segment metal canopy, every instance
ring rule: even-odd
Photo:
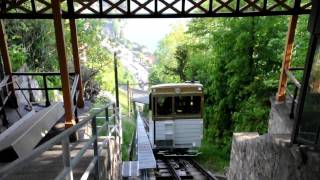
[[[191,17],[231,17],[254,16],[290,15],[309,14],[311,7],[311,0],[297,0],[293,1],[289,0],[1,0],[0,5],[0,19],[53,19],[52,6],[51,2],[60,1],[62,9],[62,17],[67,19],[84,18],[168,18]]]

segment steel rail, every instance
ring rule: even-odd
[[[219,179],[213,176],[204,169],[196,162],[192,159],[190,158],[189,158],[185,160],[189,161],[197,170],[198,170],[205,176],[210,180],[219,180]]]
[[[167,157],[163,156],[164,161],[167,165],[169,168],[169,170],[173,177],[177,180],[181,180],[181,178],[176,172],[174,168]]]

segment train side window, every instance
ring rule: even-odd
[[[200,114],[201,106],[201,96],[178,96],[176,97],[175,98],[175,112],[178,114]]]
[[[157,115],[168,115],[172,113],[172,97],[157,97],[156,100],[157,111]]]
[[[151,111],[152,109],[152,114],[155,115],[156,113],[156,97],[153,97],[152,100],[152,106],[151,109],[152,107]]]

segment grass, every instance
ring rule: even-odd
[[[122,133],[123,143],[121,147],[122,156],[122,160],[125,161],[129,160],[129,153],[132,139],[134,135],[136,124],[135,126],[135,121],[132,117],[134,116],[131,116],[131,118],[129,118],[128,113],[128,104],[127,93],[124,91],[120,90],[119,93],[119,101],[121,110],[122,118],[122,129],[123,135]]]
[[[134,136],[135,128],[135,124],[133,120],[128,118],[123,118],[122,124],[123,130],[123,143],[121,147],[122,155],[122,160],[124,161],[128,161],[129,159],[130,148],[133,136]]]
[[[205,168],[213,172],[217,172],[223,174],[225,170],[225,168],[229,166],[229,148],[227,147],[220,147],[217,145],[204,141],[201,146],[200,151],[202,154],[197,157],[197,161]]]
[[[122,160],[124,161],[129,160],[129,153],[132,139],[135,132],[135,122],[133,116],[129,119],[128,112],[128,104],[127,95],[125,91],[120,90],[119,93],[119,102],[121,111],[122,123],[122,133],[123,143],[121,147],[122,155]],[[105,102],[99,101],[99,100],[94,104],[93,103],[92,107],[101,107],[105,106]],[[105,119],[97,119],[97,125],[100,126],[105,122]],[[104,117],[105,113],[103,110],[98,116]],[[107,132],[103,131],[100,135],[101,136],[105,136]],[[111,111],[109,111],[109,116],[111,115]],[[109,122],[109,124],[113,124],[113,122]]]

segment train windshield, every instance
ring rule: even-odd
[[[160,115],[167,115],[172,114],[172,97],[158,97],[156,98],[157,114]]]
[[[154,98],[155,105],[156,109],[156,114],[162,116],[174,114],[179,115],[196,115],[201,114],[201,96],[190,96],[184,95],[186,96],[172,96],[174,97],[166,96],[159,96]]]
[[[175,97],[175,110],[176,114],[200,114],[201,106],[201,97],[199,96],[179,96]]]

